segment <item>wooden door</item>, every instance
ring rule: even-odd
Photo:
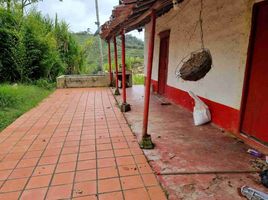
[[[169,31],[165,31],[161,33],[160,34],[160,49],[159,62],[158,81],[158,94],[162,95],[166,94],[165,93],[167,82],[168,64],[169,48]]]
[[[242,132],[255,138],[263,142],[268,143],[268,5],[267,1],[257,4],[254,10],[254,24],[252,32],[252,45],[251,57],[249,65],[248,70],[247,92],[245,93],[244,112],[241,126]]]

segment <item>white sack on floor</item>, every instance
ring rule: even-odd
[[[194,99],[195,103],[194,111],[193,112],[194,124],[197,126],[202,125],[211,121],[211,114],[207,105],[202,101],[201,100],[198,96],[193,93],[194,92],[188,91],[189,95]]]

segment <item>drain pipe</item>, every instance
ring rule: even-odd
[[[148,48],[148,56],[147,73],[145,89],[144,109],[143,124],[142,135],[142,139],[140,142],[140,147],[144,149],[152,149],[154,148],[154,144],[152,142],[151,137],[148,133],[148,119],[149,113],[150,93],[151,80],[153,61],[154,47],[155,33],[156,15],[155,10],[152,10],[151,15],[151,30]]]
[[[121,106],[121,112],[127,112],[131,110],[130,106],[131,105],[127,103],[126,98],[126,71],[125,54],[125,32],[123,29],[121,32],[121,36],[122,52],[122,90],[123,102]]]
[[[116,76],[116,84],[115,82],[116,88],[114,94],[115,95],[120,95],[119,89],[118,86],[118,60],[117,51],[117,47],[116,36],[113,37],[114,45],[114,56],[115,62]]]
[[[107,41],[108,45],[108,58],[109,68],[110,82],[110,88],[112,85],[113,79],[112,70],[111,57],[111,53],[110,40]]]

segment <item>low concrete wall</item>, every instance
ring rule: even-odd
[[[107,87],[110,85],[110,81],[108,73],[104,75],[64,75],[57,78],[57,88],[78,88],[97,87]]]
[[[133,83],[132,79],[133,77],[132,71],[128,71],[130,70],[126,71],[126,87],[132,87]],[[122,73],[120,70],[118,73],[119,85],[119,86],[121,89],[123,85],[122,82]],[[115,79],[116,79],[115,75],[114,78]]]

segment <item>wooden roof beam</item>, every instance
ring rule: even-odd
[[[161,9],[164,3],[167,2],[171,2],[172,4],[172,0],[159,0],[157,1],[153,4],[151,8],[146,11],[141,15],[134,21],[128,24],[127,23],[127,27],[136,27],[134,26],[141,23],[141,22],[146,20],[146,18],[150,17],[151,14],[153,10],[157,11],[157,10]]]

